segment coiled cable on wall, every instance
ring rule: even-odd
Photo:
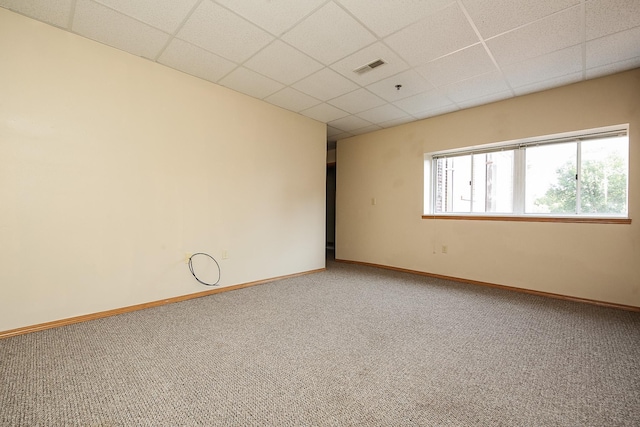
[[[215,286],[219,283],[221,275],[220,265],[218,263],[212,256],[206,253],[195,253],[189,257],[188,263],[189,269],[196,280],[200,283],[207,286]],[[214,283],[208,283],[198,278],[194,271],[193,262],[193,258],[198,255],[205,256],[213,260],[217,267],[218,271],[218,280]]]

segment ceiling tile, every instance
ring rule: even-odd
[[[582,45],[577,45],[535,58],[534,58],[503,68],[503,73],[513,88],[528,85],[573,73],[582,71]]]
[[[363,88],[362,88],[336,98],[329,101],[329,103],[343,110],[355,114],[384,104],[387,102]]]
[[[384,37],[405,27],[423,18],[429,14],[441,9],[454,2],[454,0],[433,0],[429,1],[419,0],[394,0],[374,1],[352,0],[337,0],[369,28],[379,36]]]
[[[218,3],[223,5],[257,25],[277,36],[289,29],[295,24],[322,4],[326,0],[280,0],[276,1],[266,0],[214,0]]]
[[[173,34],[188,15],[196,4],[198,0],[183,0],[179,1],[171,0],[138,0],[134,1],[128,0],[95,0],[95,1],[164,31]]]
[[[608,35],[640,26],[640,1],[636,0],[591,0],[586,3],[586,38],[589,40]]]
[[[636,68],[640,67],[640,56],[623,61],[608,64],[598,67],[587,69],[586,74],[586,78],[589,79],[600,77]]]
[[[270,103],[281,107],[291,111],[300,112],[322,102],[314,98],[289,87],[286,87],[264,99]]]
[[[460,108],[455,104],[451,104],[451,105],[421,112],[413,115],[414,118],[420,120],[441,115],[460,110]]]
[[[581,6],[577,6],[538,21],[534,23],[486,41],[488,47],[501,67],[556,51],[582,42]]]
[[[348,132],[354,131],[354,130],[366,127],[371,125],[371,123],[363,119],[353,115],[351,115],[332,121],[327,124],[337,129]]]
[[[416,71],[424,77],[433,85],[437,87],[463,80],[477,75],[496,70],[495,65],[482,44],[480,43],[435,60],[416,68]]]
[[[108,8],[97,3],[87,0],[77,0],[72,27],[73,31],[83,36],[131,53],[151,59],[155,59],[167,43],[169,35],[161,31]]]
[[[331,127],[329,124],[327,127],[327,135],[328,137],[332,137],[339,134],[343,133],[343,131],[339,129]]]
[[[441,88],[445,95],[454,102],[460,103],[478,98],[484,97],[510,90],[501,73],[496,71],[478,76]]]
[[[178,33],[178,37],[218,55],[236,62],[242,62],[272,41],[273,37],[263,30],[250,23],[228,10],[218,5],[206,0],[200,4]]]
[[[333,71],[327,68],[325,68],[293,85],[294,88],[313,97],[320,99],[324,101],[335,98],[359,88],[356,84]]]
[[[411,65],[420,65],[478,42],[479,40],[470,24],[458,5],[454,4],[432,14],[420,21],[386,38],[385,42],[405,60]]]
[[[287,33],[281,38],[288,43],[296,47],[324,64],[328,65],[372,43],[376,40],[371,33],[333,2],[330,2],[304,20]]]
[[[404,118],[408,116],[407,114],[398,108],[393,105],[389,104],[385,104],[385,105],[368,110],[357,114],[357,116],[375,124],[392,120]]]
[[[490,103],[495,102],[513,97],[513,93],[509,90],[506,91],[498,92],[472,99],[467,101],[461,102],[458,105],[463,109],[470,108],[481,105]]]
[[[219,81],[220,84],[253,97],[261,99],[268,96],[281,89],[283,85],[277,82],[243,67],[240,67],[235,70]]]
[[[380,81],[368,86],[367,89],[390,102],[396,101],[434,88],[426,82],[419,74],[412,70],[409,70],[399,74]],[[399,84],[403,86],[399,90],[395,87]]]
[[[63,28],[68,28],[71,11],[74,0],[0,0],[0,6],[35,19]]]
[[[380,123],[381,128],[389,128],[397,126],[408,123],[416,120],[412,117],[410,116],[402,118],[391,120]]]
[[[400,108],[406,112],[413,115],[425,111],[448,106],[453,104],[450,99],[443,95],[438,90],[432,90],[430,91],[419,94],[394,102],[394,105]]]
[[[370,125],[365,127],[354,130],[350,132],[354,135],[359,135],[376,131],[382,129],[382,127],[377,125]]]
[[[336,141],[348,138],[354,136],[354,134],[344,132],[334,136],[333,135],[331,139]]]
[[[623,61],[640,56],[640,26],[632,29],[586,42],[586,66],[588,69],[602,66],[611,63]]]
[[[581,3],[581,0],[494,0],[490,1],[484,0],[461,0],[474,23],[478,29],[482,37],[486,39],[540,19]]]
[[[406,70],[409,68],[408,64],[403,60],[383,43],[377,42],[331,65],[331,68],[348,78],[363,86],[367,85]],[[355,73],[354,70],[379,59],[385,60],[385,64],[361,74]]]
[[[582,80],[583,76],[582,72],[578,72],[551,79],[546,81],[534,83],[530,85],[522,86],[514,89],[516,96],[519,96],[531,93],[538,92],[545,90],[578,82]]]
[[[234,69],[238,65],[225,59],[184,41],[174,38],[159,58],[158,62],[189,74],[214,82],[218,80]]]
[[[301,111],[301,114],[319,121],[326,123],[336,120],[340,118],[348,116],[348,113],[341,110],[325,103],[323,103],[316,106],[310,108],[306,110]]]
[[[278,40],[274,42],[259,52],[244,64],[246,67],[287,85],[291,84],[323,68],[323,65],[292,47]]]

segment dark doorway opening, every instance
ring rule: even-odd
[[[327,163],[326,188],[326,246],[327,258],[334,259],[335,257],[335,239],[336,207],[336,163]]]

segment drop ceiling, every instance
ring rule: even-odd
[[[326,123],[328,137],[331,141],[433,116],[635,68],[640,67],[640,0],[195,0],[0,0],[0,6],[65,30],[232,89]],[[386,63],[363,72],[355,71],[379,59]]]

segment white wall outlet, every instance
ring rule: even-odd
[[[229,256],[227,248],[226,250],[225,248],[222,252],[222,259],[228,259]]]
[[[371,198],[371,205],[376,205],[377,203],[377,202],[376,198]]]
[[[444,245],[443,245],[441,249],[441,251],[443,254],[447,254],[448,252],[448,246]]]

